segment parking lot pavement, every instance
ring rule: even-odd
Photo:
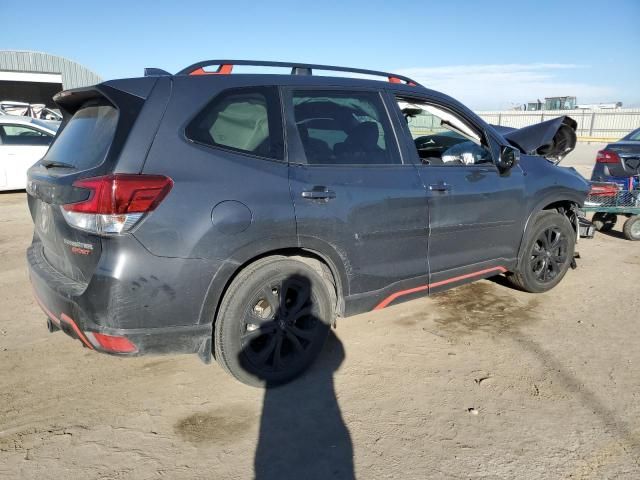
[[[204,365],[194,356],[156,357],[125,359],[93,353],[62,333],[47,334],[44,316],[32,298],[23,254],[32,234],[24,193],[0,193],[0,479],[51,478],[222,479],[269,478],[537,478],[640,478],[640,348],[640,245],[625,240],[615,233],[579,243],[579,269],[570,273],[557,288],[543,295],[522,294],[503,285],[500,279],[475,283],[440,295],[340,321],[319,362],[297,382],[267,392],[238,384],[215,365]]]
[[[562,166],[569,166],[573,167],[586,178],[590,179],[595,160],[598,151],[604,149],[607,144],[605,143],[589,142],[578,142],[575,148],[561,163]]]

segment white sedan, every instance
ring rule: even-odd
[[[47,151],[61,122],[39,120],[34,118],[9,115],[1,115],[0,120],[0,191],[7,190],[25,189],[27,180],[27,170],[36,162],[42,158]]]

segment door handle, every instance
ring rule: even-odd
[[[446,183],[447,182],[437,182],[439,183],[429,185],[429,191],[447,192],[451,190],[451,185]]]
[[[336,197],[336,193],[334,191],[330,190],[326,187],[320,186],[315,186],[310,190],[302,191],[301,196],[304,198],[314,200],[327,200],[332,199]]]

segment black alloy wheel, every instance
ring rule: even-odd
[[[573,259],[576,239],[576,231],[571,222],[564,214],[554,210],[544,210],[537,213],[532,220],[532,226],[526,234],[519,258],[517,268],[507,274],[507,278],[512,285],[518,289],[532,293],[539,293],[547,291],[555,287],[562,279],[571,265]]]
[[[281,280],[267,285],[260,289],[248,303],[243,319],[242,349],[253,366],[258,370],[275,372],[290,368],[296,369],[296,363],[304,362],[308,350],[316,337],[317,330],[320,326],[319,313],[311,298],[309,283],[295,279]]]
[[[254,386],[273,386],[285,383],[295,378],[307,369],[317,357],[322,349],[335,315],[336,295],[332,274],[318,261],[293,257],[275,256],[261,259],[243,269],[230,284],[222,300],[215,323],[213,339],[215,359],[225,370],[244,383]]]
[[[542,283],[552,282],[563,270],[567,262],[569,239],[564,236],[559,228],[551,226],[540,232],[535,241],[533,247],[530,260],[530,267],[537,280]]]

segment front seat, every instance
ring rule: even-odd
[[[334,149],[339,163],[348,164],[384,164],[389,162],[385,151],[378,146],[379,135],[378,124],[374,122],[364,122],[359,124],[350,131],[344,142],[336,144]]]
[[[308,128],[303,124],[297,124],[300,138],[309,164],[315,164],[330,163],[333,152],[327,143],[319,139],[314,138],[309,136]]]

